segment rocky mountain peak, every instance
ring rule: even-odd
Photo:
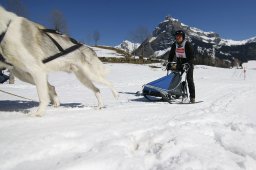
[[[212,32],[207,32],[197,28],[189,26],[170,16],[166,16],[164,21],[160,22],[157,27],[153,30],[152,37],[144,41],[141,45],[135,52],[136,55],[142,55],[145,57],[155,57],[166,58],[172,44],[175,40],[174,35],[175,31],[182,30],[186,33],[186,37],[191,43],[193,45],[197,61],[204,61],[204,59],[209,57],[213,58],[212,56],[214,53],[216,59],[231,60],[235,58],[239,60],[244,61],[250,59],[256,59],[256,37],[252,38],[248,40],[241,41],[237,41],[227,40],[222,39],[218,33]],[[242,48],[248,48],[248,51],[242,50]],[[167,51],[164,55],[162,51]],[[158,55],[161,54],[161,56]]]

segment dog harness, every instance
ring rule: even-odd
[[[72,52],[76,50],[82,46],[84,45],[80,43],[74,39],[69,37],[69,39],[74,45],[66,49],[63,49],[57,41],[48,34],[48,33],[52,33],[62,35],[62,34],[55,30],[49,29],[41,29],[50,39],[55,45],[59,50],[60,52],[51,56],[48,57],[42,60],[42,61],[44,64],[49,62],[55,59],[65,55]],[[1,62],[10,66],[12,66],[13,65],[7,62],[6,61],[3,55],[0,52],[0,62]],[[2,33],[1,32],[0,39],[0,45],[2,41],[3,40],[9,26],[11,22],[12,21],[10,21],[7,26],[7,30]]]
[[[82,46],[84,45],[80,43],[74,39],[69,37],[69,39],[72,43],[76,44],[66,49],[63,49],[57,41],[47,33],[52,33],[62,35],[61,33],[56,30],[48,29],[42,29],[42,30],[51,40],[59,50],[60,52],[42,60],[42,61],[44,64],[49,62],[60,57],[72,52],[76,50]]]

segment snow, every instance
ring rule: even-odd
[[[127,40],[123,41],[122,43],[117,46],[114,47],[120,49],[121,49],[129,53],[131,53],[141,45],[138,43],[133,43]]]
[[[159,50],[154,52],[154,56],[158,57],[163,55],[167,52],[171,50],[171,47],[170,47],[168,48],[167,48],[163,50]]]
[[[243,45],[247,43],[247,40],[238,41],[234,40],[226,39],[222,39],[220,43],[220,44],[229,45],[227,46],[238,45]]]
[[[109,49],[105,49],[98,47],[89,47],[91,48],[95,51],[98,57],[111,57],[120,58],[124,58],[124,57],[123,55],[119,53],[114,50]]]
[[[162,22],[169,22],[170,21],[179,22],[179,20],[174,18],[170,16],[166,16],[164,21]]]
[[[0,92],[0,170],[110,170],[222,170],[256,170],[256,104],[256,62],[245,63],[246,73],[246,79],[244,80],[242,69],[226,69],[203,66],[195,66],[194,75],[196,90],[196,99],[203,103],[185,105],[149,102],[140,96],[136,96],[131,93],[141,90],[141,86],[166,74],[161,68],[152,68],[147,65],[119,64],[106,64],[106,67],[112,70],[108,77],[120,93],[119,99],[115,100],[108,89],[99,84],[106,107],[100,111],[96,109],[96,100],[93,94],[79,83],[72,74],[56,73],[50,75],[49,80],[55,86],[61,101],[61,107],[55,108],[48,106],[46,115],[40,118],[28,116],[28,112],[35,109],[38,104],[36,90],[33,86],[17,80],[15,85],[4,84],[0,85],[0,89],[9,92],[35,100],[31,101],[23,99]]]
[[[148,42],[151,43],[158,38],[156,37],[151,37]]]
[[[220,54],[228,56],[232,56],[231,55],[230,53],[227,53],[220,51]]]
[[[207,32],[195,27],[190,27],[190,28],[193,32],[198,33],[205,35],[213,34],[215,33],[211,31]]]
[[[221,40],[220,44],[229,45],[227,46],[238,45],[243,45],[247,43],[249,43],[256,42],[256,37],[253,37],[245,40],[237,41],[238,40],[223,39]]]

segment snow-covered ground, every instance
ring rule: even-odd
[[[166,74],[161,68],[151,68],[145,65],[121,64],[105,64],[111,71],[109,78],[120,93],[119,99],[115,100],[108,89],[98,84],[101,89],[106,108],[100,110],[94,109],[97,103],[93,94],[79,83],[72,74],[58,73],[50,75],[49,79],[55,87],[62,103],[60,108],[48,107],[46,115],[40,118],[28,116],[28,112],[35,109],[38,104],[36,90],[33,86],[17,80],[15,85],[4,84],[0,85],[0,89],[35,100],[31,101],[19,98],[0,92],[0,170],[256,170],[256,62],[250,62],[246,67],[246,80],[243,76],[243,70],[218,68],[203,66],[195,66],[194,75],[196,90],[196,99],[204,101],[201,103],[184,105],[159,102],[155,103],[146,101],[143,97],[136,96],[131,93],[141,90],[141,86]]]
[[[105,49],[97,47],[89,47],[91,48],[95,51],[98,57],[111,57],[120,58],[124,58],[124,56],[122,54],[118,53],[114,50],[109,49]]]

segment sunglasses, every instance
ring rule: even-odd
[[[182,34],[177,34],[176,37],[182,37]]]

